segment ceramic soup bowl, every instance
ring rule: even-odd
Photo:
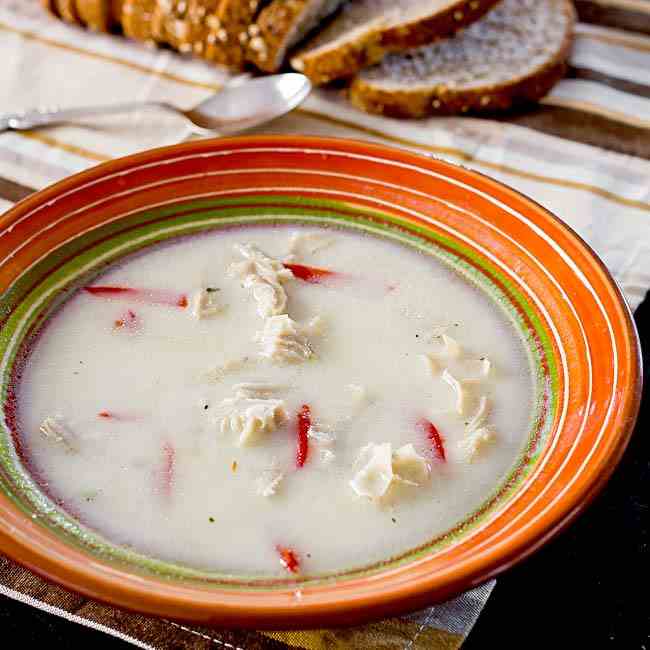
[[[354,623],[430,605],[492,577],[534,551],[580,513],[609,477],[626,446],[638,409],[641,383],[638,341],[626,302],[602,263],[574,232],[542,207],[504,185],[472,171],[407,152],[356,141],[302,137],[249,137],[182,144],[111,161],[65,180],[20,202],[0,219],[0,351],[3,413],[0,434],[0,550],[45,577],[91,597],[134,610],[202,623],[263,628],[282,628]],[[75,289],[121,257],[170,238],[249,222],[310,222],[364,230],[390,237],[432,254],[480,287],[509,312],[528,345],[537,376],[538,394],[534,422],[518,462],[494,493],[485,495],[485,503],[450,531],[386,562],[328,576],[252,580],[209,573],[152,559],[111,542],[74,519],[50,497],[29,468],[17,429],[15,383],[31,339],[52,311]]]

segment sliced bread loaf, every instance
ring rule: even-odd
[[[40,0],[40,2],[41,6],[53,15],[58,17],[58,15],[56,7],[55,0]]]
[[[126,36],[144,42],[150,42],[155,41],[153,27],[153,15],[156,8],[156,0],[123,0],[120,9],[120,15],[123,31]]]
[[[108,32],[113,23],[111,0],[76,0],[76,8],[79,19],[89,28],[94,31],[101,31]]]
[[[244,59],[244,53],[249,36],[248,28],[257,15],[258,8],[264,0],[108,0],[113,18],[122,25],[125,36],[145,42],[166,44],[183,53],[192,53],[213,62],[234,67],[240,66]]]
[[[291,65],[308,76],[316,84],[326,83],[334,79],[352,77],[363,68],[378,62],[390,51],[399,51],[448,36],[478,19],[495,4],[498,0],[351,0],[344,7],[340,14],[302,50],[291,59]]]
[[[507,109],[514,105],[539,100],[563,76],[571,44],[575,13],[571,0],[502,0],[501,4],[479,21],[455,37],[400,54],[390,54],[380,64],[363,71],[354,80],[350,89],[350,98],[354,105],[368,112],[400,117],[421,117],[433,114],[450,114]]]
[[[255,23],[251,27],[247,58],[260,69],[269,72],[274,72],[281,68],[288,51],[302,40],[325,19],[336,11],[344,0],[273,0],[260,14]]]
[[[72,24],[81,24],[77,11],[75,3],[75,0],[55,0],[55,4],[57,12],[61,19]]]

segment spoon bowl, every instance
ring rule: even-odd
[[[220,134],[229,134],[248,129],[286,114],[301,104],[311,91],[311,83],[306,76],[296,73],[287,73],[253,79],[242,83],[228,85],[221,91],[205,100],[192,109],[183,112],[194,132],[212,135],[216,132]]]

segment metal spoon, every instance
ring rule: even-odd
[[[50,125],[75,122],[87,117],[131,112],[137,110],[155,108],[174,112],[184,117],[193,132],[204,136],[227,135],[248,129],[288,113],[300,104],[309,94],[311,85],[307,77],[296,72],[256,78],[237,85],[227,85],[220,91],[191,109],[182,110],[166,102],[135,102],[67,109],[37,109],[0,116],[0,132],[8,130],[26,130]]]

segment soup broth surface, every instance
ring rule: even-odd
[[[535,382],[524,344],[508,317],[487,295],[433,257],[393,241],[346,230],[280,225],[218,230],[151,248],[107,269],[91,286],[114,289],[91,293],[81,289],[57,311],[35,341],[18,390],[20,434],[35,475],[66,510],[113,542],[167,561],[232,575],[287,576],[279,548],[293,551],[302,574],[313,575],[371,565],[419,547],[463,521],[499,487],[520,454],[530,431]],[[286,314],[298,329],[299,359],[264,358],[266,324],[255,287],[242,287],[245,257],[235,246],[250,242],[271,259],[302,265],[294,278],[286,277],[278,283],[287,295]],[[240,408],[253,402],[277,404],[275,428],[252,424]],[[417,459],[401,469],[395,453],[411,443]],[[214,313],[194,316],[196,301],[202,296]],[[359,490],[380,490],[389,478],[389,486],[380,496],[359,495]],[[310,424],[307,451],[299,451],[299,439]],[[388,448],[391,455],[387,471],[378,458]],[[303,269],[304,265],[336,272],[326,275]],[[255,430],[247,438],[241,428],[249,425]]]

